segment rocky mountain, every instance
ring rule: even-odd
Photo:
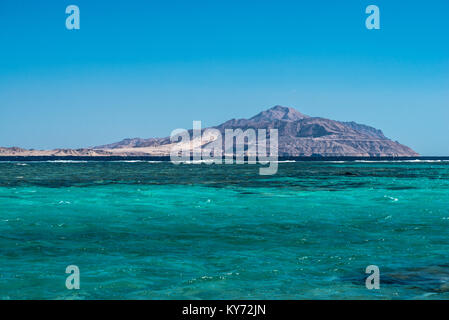
[[[341,122],[319,117],[312,117],[301,113],[293,108],[279,106],[275,106],[248,119],[232,119],[214,127],[224,135],[225,129],[240,129],[244,131],[248,129],[278,129],[279,156],[352,156],[375,157],[384,156],[411,157],[420,155],[410,148],[385,137],[381,130],[365,125],[354,122]],[[62,149],[46,151],[44,155],[49,155],[122,156],[166,156],[170,154],[172,144],[169,137],[144,139],[140,138],[126,139],[116,143],[78,150]],[[13,151],[14,155],[35,155],[36,151],[25,150],[17,148],[13,149],[0,148],[0,155],[10,155]],[[200,141],[202,147],[208,144],[210,141]]]
[[[352,122],[341,122],[319,117],[312,117],[303,114],[292,108],[280,106],[275,106],[248,119],[233,119],[215,127],[224,135],[225,129],[240,129],[244,131],[251,128],[256,129],[269,129],[274,128],[278,129],[279,143],[279,156],[285,156],[406,156],[419,156],[416,152],[406,146],[385,137],[382,131],[369,126]],[[170,138],[150,139],[126,139],[120,142],[104,146],[99,146],[94,149],[109,149],[152,148],[157,149],[162,146],[170,144]]]
[[[243,130],[250,128],[260,129],[267,128],[278,128],[279,144],[279,156],[417,156],[418,154],[408,147],[385,137],[381,130],[353,122],[341,122],[319,117],[311,117],[303,114],[292,108],[276,106],[249,119],[231,120],[217,127],[220,131],[230,128],[234,129],[239,128]]]

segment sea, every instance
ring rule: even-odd
[[[280,161],[277,175],[259,176],[259,165],[241,164],[226,165],[197,163],[175,165],[167,161],[146,159],[120,160],[40,160],[23,158],[0,162],[0,299],[449,299],[449,158],[418,158],[410,160],[378,160],[317,159],[311,161],[289,159]],[[76,266],[79,271],[80,289],[67,289],[67,266]],[[376,266],[379,271],[379,289],[367,288],[367,266]]]

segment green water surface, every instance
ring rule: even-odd
[[[0,299],[444,299],[449,297],[449,162],[302,162],[280,163],[278,174],[271,176],[259,176],[257,165],[174,165],[169,162],[0,162]],[[369,265],[379,265],[381,289],[368,291],[365,286],[365,268]],[[68,290],[65,286],[67,265],[77,265],[81,273],[81,290]]]

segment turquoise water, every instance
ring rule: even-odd
[[[310,162],[280,163],[278,174],[273,176],[260,176],[256,165],[179,165],[144,161],[140,162],[0,162],[0,299],[419,299],[449,299],[449,162]],[[377,265],[380,269],[380,290],[366,290],[364,269],[369,265]],[[68,290],[65,286],[67,265],[77,265],[81,273],[81,290]]]

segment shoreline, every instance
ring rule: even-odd
[[[171,161],[170,156],[0,156],[0,162],[8,162],[15,161],[19,162],[23,161],[27,162],[40,161],[71,161],[69,160],[78,161],[104,162],[117,161],[154,161],[169,162]],[[381,162],[386,161],[449,161],[449,156],[433,156],[403,157],[381,156],[377,157],[355,156],[279,156],[277,161],[323,162],[342,161],[348,162],[365,161]],[[247,157],[245,157],[245,161],[248,161]]]

